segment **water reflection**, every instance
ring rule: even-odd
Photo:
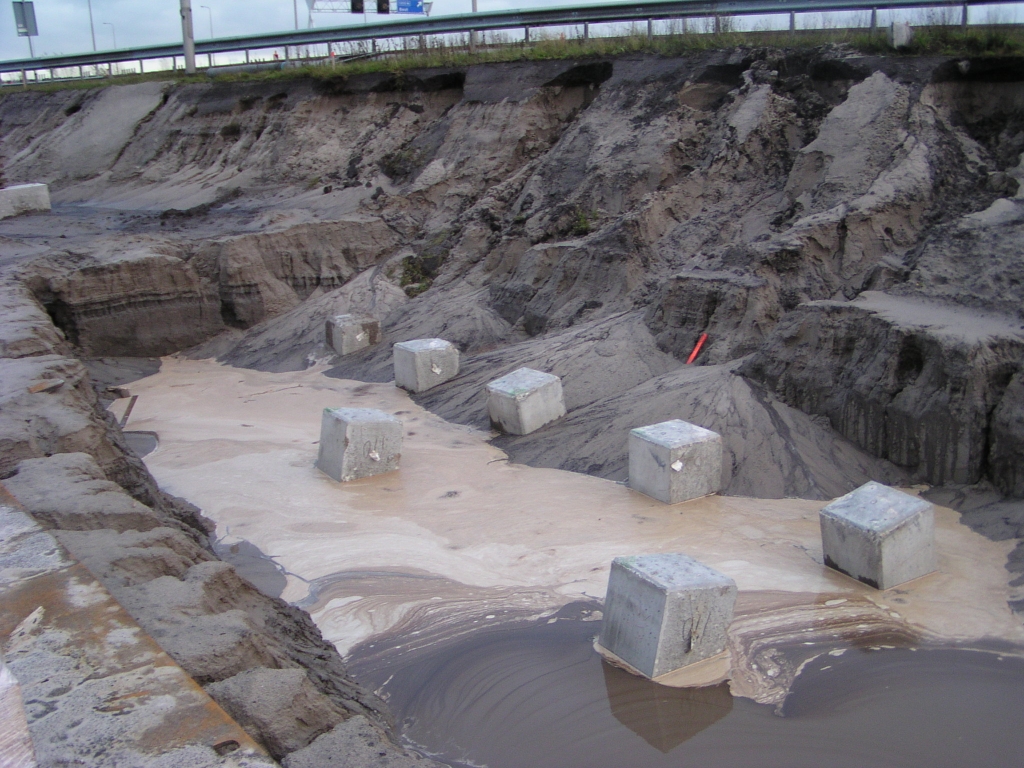
[[[603,662],[603,676],[611,713],[620,722],[662,753],[667,753],[729,714],[733,706],[733,699],[727,683],[696,689],[670,688],[638,677]]]

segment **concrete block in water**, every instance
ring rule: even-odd
[[[403,437],[403,425],[397,418],[378,410],[357,408],[327,408],[323,413],[317,467],[336,481],[346,481],[378,474],[398,469]]]
[[[23,184],[0,189],[0,219],[31,212],[50,211],[51,205],[47,184]]]
[[[414,393],[422,392],[451,379],[457,375],[459,370],[459,350],[451,343],[442,339],[432,338],[395,343],[393,347],[393,357],[395,385]]]
[[[528,434],[566,415],[560,378],[554,375],[524,367],[486,385],[488,410],[492,426],[508,433],[523,435]]]
[[[934,511],[930,502],[874,482],[868,483],[821,509],[819,516],[825,564],[877,589],[887,589],[937,570],[934,528]]]
[[[345,314],[332,317],[327,320],[325,329],[326,345],[331,348],[339,355],[347,355],[378,343],[381,335],[379,321],[375,319]]]
[[[672,553],[614,558],[612,565],[605,602],[603,626],[598,644],[652,679],[715,655],[726,649],[728,627],[732,620],[737,588],[731,578],[685,555]]]
[[[630,487],[665,503],[672,504],[708,495],[720,491],[722,466],[722,444],[720,434],[681,420],[672,420],[631,430],[629,437],[629,483]]]

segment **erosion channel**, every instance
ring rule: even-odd
[[[512,63],[364,75],[15,92],[0,97],[0,151],[6,183],[48,183],[54,210],[0,220],[0,506],[3,510],[0,635],[5,662],[19,683],[38,764],[366,766],[870,765],[1017,765],[1024,707],[1024,256],[1024,60],[862,56],[835,46],[811,50],[736,49],[672,58],[648,56]],[[613,556],[684,551],[734,578],[740,591],[729,639],[731,681],[702,689],[655,685],[602,663],[592,648]],[[939,572],[880,592],[823,566],[817,511],[871,479],[935,502]],[[722,494],[668,507],[625,487],[629,429],[680,418],[722,434]],[[400,471],[340,484],[315,469],[321,411],[336,406],[379,408],[401,419],[405,440]],[[525,437],[491,432],[483,385],[524,365],[561,376],[568,415]],[[459,376],[413,397],[393,385],[392,343],[439,336],[460,348]],[[384,340],[342,358],[325,343],[325,320],[345,312],[379,319]]]

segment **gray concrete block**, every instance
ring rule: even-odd
[[[717,433],[681,420],[672,420],[631,430],[628,442],[630,487],[665,503],[673,504],[715,493],[721,488],[722,460],[722,439]]]
[[[51,205],[47,184],[23,184],[0,189],[0,219],[31,212],[50,211]]]
[[[442,339],[432,338],[395,343],[393,349],[393,357],[395,385],[414,393],[422,392],[455,377],[459,370],[459,351],[453,344]]]
[[[324,409],[322,421],[317,467],[336,481],[346,481],[378,474],[398,469],[402,445],[403,429],[401,421],[385,412],[373,409],[346,408]]]
[[[820,511],[819,518],[825,564],[870,586],[884,590],[932,572],[937,568],[934,527],[934,510],[929,502],[872,481],[831,503]]]
[[[523,435],[528,434],[564,416],[566,412],[560,378],[554,375],[523,367],[486,385],[488,410],[492,426],[507,433]]]
[[[347,355],[378,343],[381,337],[380,324],[377,319],[344,314],[327,318],[325,329],[326,345],[342,356]]]
[[[716,655],[726,648],[728,627],[732,620],[737,588],[731,578],[683,554],[670,553],[615,558],[612,564],[605,603],[600,645],[648,677],[653,678]]]

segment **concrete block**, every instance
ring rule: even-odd
[[[327,320],[325,329],[326,345],[334,350],[336,354],[344,356],[376,344],[380,341],[381,334],[379,321],[375,319],[345,314],[331,317]]]
[[[630,487],[667,504],[673,504],[715,493],[720,490],[722,467],[722,442],[719,434],[682,420],[672,420],[631,430],[628,443]]]
[[[887,589],[937,570],[934,528],[934,511],[930,502],[874,482],[870,482],[824,507],[819,516],[825,564],[877,589]]]
[[[459,351],[452,343],[441,339],[433,338],[394,343],[393,357],[395,385],[414,393],[422,392],[455,377],[459,370]]]
[[[614,558],[610,573],[599,645],[651,679],[718,654],[726,648],[728,626],[732,620],[737,588],[731,578],[683,554],[669,553]]]
[[[909,47],[913,38],[913,28],[909,22],[893,22],[888,31],[888,40],[891,47],[897,49]]]
[[[560,378],[554,375],[524,367],[486,385],[488,410],[492,426],[508,433],[522,435],[528,434],[564,416],[566,412]]]
[[[375,409],[345,408],[327,409],[323,413],[317,467],[336,481],[347,481],[391,471],[398,469],[402,446],[403,428],[401,421],[391,415]]]
[[[51,205],[47,184],[23,184],[0,189],[0,219],[31,212],[50,211]]]

